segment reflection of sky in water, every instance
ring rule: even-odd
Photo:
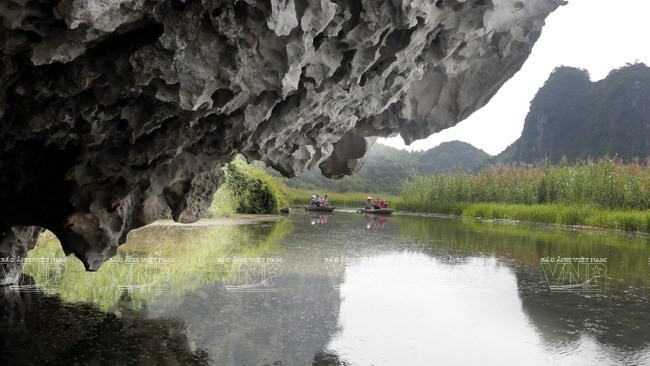
[[[26,338],[22,320],[0,327],[13,340],[41,344],[40,339],[76,339],[59,330],[81,328],[94,318],[107,318],[95,331],[107,338],[89,346],[79,359],[96,353],[108,341],[139,350],[140,337],[155,340],[161,326],[189,347],[183,352],[205,351],[216,365],[268,364],[301,365],[320,360],[319,365],[334,365],[343,360],[351,365],[558,365],[650,365],[648,285],[650,248],[647,237],[629,239],[614,235],[591,235],[552,228],[410,216],[381,216],[341,212],[319,216],[302,212],[279,221],[240,226],[212,226],[205,222],[196,227],[159,225],[135,231],[116,258],[94,274],[85,273],[79,262],[24,267],[42,289],[62,298],[62,304],[41,301],[41,291],[28,295],[37,298],[20,311],[37,328]],[[608,280],[599,285],[602,293],[551,293],[540,264],[543,258],[560,257],[606,257]],[[135,335],[123,330],[132,322],[150,324],[151,330]],[[40,328],[44,317],[60,319],[61,327]],[[132,263],[136,258],[170,259],[163,263]],[[119,353],[119,349],[102,360],[107,361]],[[61,349],[74,349],[62,340]],[[87,304],[96,308],[87,316]]]
[[[526,365],[616,364],[633,361],[610,347],[600,347],[591,338],[583,336],[578,341],[567,343],[544,344],[524,313],[518,293],[517,279],[513,270],[497,263],[494,259],[477,257],[454,260],[450,257],[436,258],[421,253],[393,252],[349,263],[340,287],[341,303],[339,322],[342,329],[329,343],[328,348],[353,365],[464,365],[477,364]],[[637,364],[649,364],[648,351],[633,356]]]

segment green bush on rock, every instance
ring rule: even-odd
[[[223,186],[218,190],[215,196],[216,213],[224,213],[230,210],[238,213],[259,214],[270,214],[279,213],[280,209],[285,206],[286,200],[280,187],[280,183],[273,177],[266,173],[263,168],[249,164],[243,158],[237,157],[222,169],[225,179]],[[221,203],[228,207],[218,207]]]

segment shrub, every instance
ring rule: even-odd
[[[280,209],[285,206],[286,202],[278,181],[267,173],[265,172],[263,168],[251,165],[245,162],[243,158],[237,157],[222,169],[225,179],[224,183],[218,194],[226,197],[215,197],[215,201],[220,202],[224,202],[231,206],[234,211],[238,213],[265,214],[279,213]]]

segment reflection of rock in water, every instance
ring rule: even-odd
[[[182,318],[190,327],[192,336],[199,348],[208,350],[211,359],[218,365],[261,365],[265,364],[302,365],[314,363],[321,365],[342,365],[335,356],[323,352],[337,328],[340,299],[327,276],[284,273],[276,279],[277,292],[260,293],[238,293],[226,292],[223,284],[206,287],[194,293],[187,294],[181,303],[173,309],[163,310],[166,316]]]
[[[45,295],[41,292],[18,293],[10,291],[6,286],[0,290],[0,309],[3,315],[0,319],[0,354],[4,365],[71,365],[75,364],[118,365],[204,365],[209,363],[207,355],[203,350],[193,350],[187,336],[187,326],[180,321],[165,319],[145,319],[139,312],[128,312],[128,298],[123,299],[121,316],[100,311],[91,305],[83,304],[64,304],[58,298]]]
[[[312,366],[348,366],[348,363],[341,360],[337,354],[333,354],[328,352],[318,352],[314,357],[313,361]]]
[[[20,277],[23,265],[22,262],[27,256],[27,251],[34,248],[37,239],[39,235],[44,229],[32,226],[15,226],[5,230],[0,237],[0,286],[12,284],[16,284]]]
[[[525,270],[518,269],[516,273],[519,293],[524,311],[536,328],[543,340],[551,347],[576,342],[586,335],[596,340],[600,345],[613,346],[619,350],[642,349],[650,345],[650,325],[646,316],[650,313],[650,300],[647,293],[627,287],[617,288],[611,285],[606,293],[573,293],[569,292],[557,293],[551,292],[544,276],[535,269]]]

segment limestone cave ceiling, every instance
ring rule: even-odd
[[[129,231],[170,214],[178,222],[193,222],[202,216],[219,184],[219,168],[237,154],[264,162],[288,176],[319,165],[326,176],[340,177],[360,169],[364,155],[377,136],[401,136],[408,143],[452,126],[483,106],[526,60],[548,14],[565,2],[561,0],[349,0],[184,0],[3,0],[0,4],[0,49],[0,254],[26,252],[35,239],[34,225],[50,229],[59,237],[66,253],[73,253],[92,271],[113,255]]]

